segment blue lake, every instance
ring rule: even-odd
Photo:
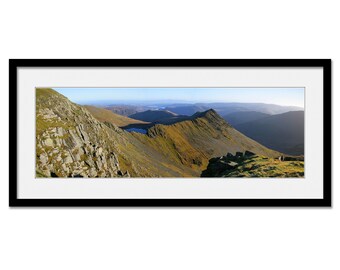
[[[131,132],[135,132],[145,134],[147,133],[147,130],[138,128],[128,128],[130,129],[126,129],[126,131]]]

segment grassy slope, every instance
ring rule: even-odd
[[[300,178],[304,176],[304,161],[280,161],[276,159],[259,156],[255,156],[240,162],[238,166],[234,169],[226,171],[219,175],[214,175],[217,177],[257,177],[270,178],[274,177],[285,178]]]
[[[304,161],[284,161],[282,162],[276,159],[261,157],[257,157],[251,159],[247,161],[242,164],[235,170],[224,176],[227,177],[283,177],[287,178],[292,177],[304,177]]]
[[[111,123],[120,127],[122,127],[133,124],[147,124],[147,122],[142,121],[134,119],[128,117],[113,113],[112,111],[102,108],[100,108],[93,106],[85,105],[87,106],[84,106],[95,118],[101,122],[107,122]]]

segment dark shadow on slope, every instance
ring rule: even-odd
[[[194,119],[206,116],[209,112],[213,112],[216,113],[213,109],[209,109],[209,110],[202,112],[197,112],[191,116],[180,115],[174,116],[164,119],[145,124],[130,124],[120,128],[124,129],[122,130],[141,129],[147,130],[150,128],[158,124],[165,125],[172,125],[181,122],[190,120],[194,120]]]

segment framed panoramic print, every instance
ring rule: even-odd
[[[9,206],[64,206],[167,207],[284,206],[331,206],[331,59],[286,60],[166,59],[113,60],[79,59],[10,59],[9,65],[10,125],[10,153]]]

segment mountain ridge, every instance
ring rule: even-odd
[[[172,146],[176,151],[175,155],[170,155],[171,160],[177,162],[179,161],[188,166],[198,165],[201,168],[207,165],[210,158],[214,156],[218,156],[227,151],[234,153],[241,151],[249,150],[269,156],[278,156],[279,153],[266,148],[262,146],[258,143],[248,138],[233,128],[212,109],[205,112],[195,114],[192,118],[169,125],[156,125],[148,129],[147,134],[132,133],[134,136],[145,143],[149,143],[156,149],[168,149]]]
[[[130,118],[142,121],[149,122],[155,122],[179,116],[179,115],[167,110],[145,110],[147,111],[139,112],[128,116],[130,117]]]

